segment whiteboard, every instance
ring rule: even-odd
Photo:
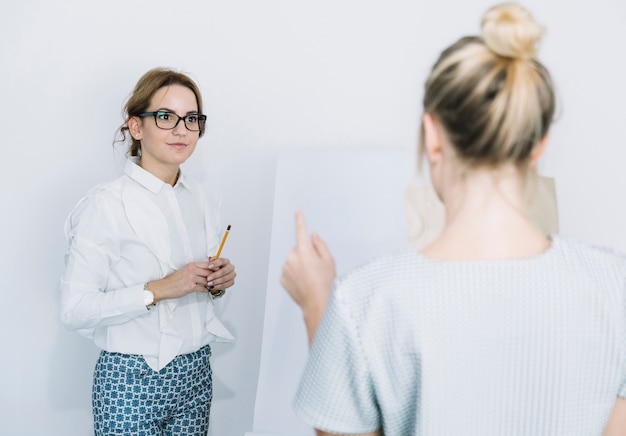
[[[317,232],[326,241],[336,260],[338,275],[382,253],[408,247],[404,203],[404,192],[414,176],[416,167],[415,150],[393,149],[336,149],[296,150],[281,152],[277,160],[266,300],[259,375],[252,432],[247,436],[305,436],[314,434],[313,430],[299,419],[292,410],[292,402],[308,355],[307,334],[299,309],[280,285],[280,278],[283,262],[295,243],[294,215],[297,209],[303,211],[309,230]]]

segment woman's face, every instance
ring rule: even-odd
[[[195,149],[199,136],[199,131],[191,131],[186,128],[184,121],[180,120],[176,127],[170,130],[166,130],[158,127],[153,116],[135,117],[130,128],[134,138],[141,140],[141,166],[162,179],[178,172],[179,166],[189,158]],[[187,87],[180,85],[171,85],[159,89],[154,95],[146,112],[165,111],[182,117],[199,112],[195,94]]]

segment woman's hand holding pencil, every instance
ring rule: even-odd
[[[235,268],[228,259],[220,257],[223,248],[230,231],[232,225],[228,225],[220,243],[218,250],[215,256],[209,258],[209,268],[211,271],[207,278],[207,284],[206,286],[208,290],[214,298],[220,297],[224,295],[226,289],[234,285],[234,280],[236,276]]]

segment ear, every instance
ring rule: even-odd
[[[535,146],[531,152],[530,159],[530,166],[531,168],[535,167],[539,159],[544,153],[547,146],[549,136],[547,133],[542,140]]]
[[[141,140],[143,136],[142,133],[142,124],[139,118],[140,117],[133,116],[131,117],[130,117],[128,121],[128,125],[129,131],[132,137],[136,140]]]
[[[430,114],[424,114],[422,119],[424,134],[424,141],[425,151],[430,165],[432,166],[440,162],[443,157],[443,144],[441,131],[437,120]]]

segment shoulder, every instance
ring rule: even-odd
[[[422,257],[419,253],[413,249],[404,249],[374,257],[362,263],[343,276],[341,280],[357,280],[363,276],[378,275],[382,272],[392,270],[394,273],[407,267],[412,266],[419,262]]]
[[[77,227],[82,223],[103,222],[111,217],[116,209],[122,209],[122,194],[125,177],[121,177],[113,181],[97,185],[90,189],[77,203],[68,216],[66,222],[66,233]]]
[[[578,268],[602,271],[609,269],[621,270],[626,272],[626,253],[611,247],[586,242],[572,237],[558,235],[560,236],[553,236],[553,241],[558,255],[558,259],[566,265]]]
[[[602,296],[609,301],[611,306],[622,307],[625,302],[626,294],[626,255],[617,249],[581,241],[567,236],[560,236],[554,239],[555,247],[552,264],[548,264],[549,268],[541,270],[544,274],[553,271],[554,277],[560,283],[567,285],[569,289],[587,289],[595,293],[598,297]]]
[[[407,281],[411,282],[424,276],[423,272],[426,270],[425,259],[421,254],[413,249],[407,249],[389,253],[371,259],[354,268],[337,279],[335,283],[335,289],[343,298],[356,299],[367,298],[370,293],[377,290],[397,288],[396,284]]]
[[[128,177],[122,176],[115,180],[97,185],[91,188],[78,202],[73,212],[86,208],[93,207],[100,204],[104,204],[119,201],[121,201],[122,192],[126,186],[125,181]]]

